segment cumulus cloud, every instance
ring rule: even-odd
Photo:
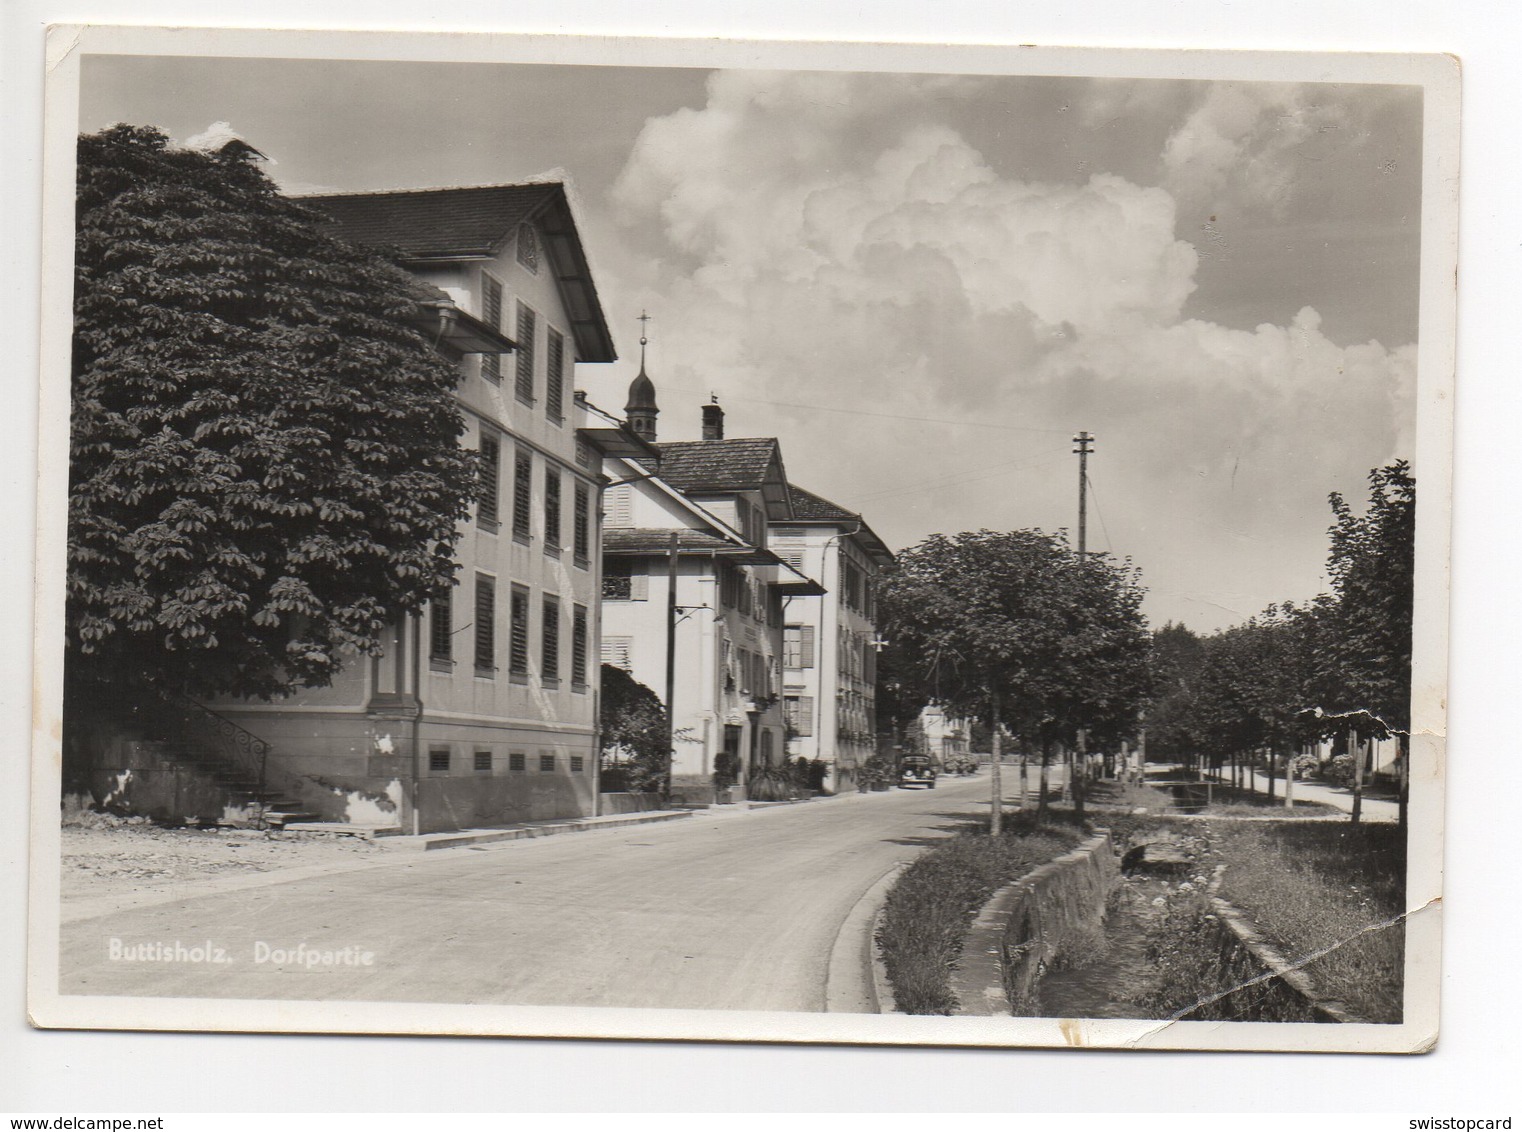
[[[1166,185],[1179,196],[1208,201],[1230,188],[1235,197],[1250,205],[1263,205],[1282,216],[1302,175],[1305,160],[1316,160],[1318,144],[1329,134],[1336,134],[1336,145],[1354,140],[1342,102],[1321,100],[1315,86],[1259,83],[1211,83],[1203,97],[1166,142],[1162,158]]]
[[[1081,427],[1102,437],[1093,469],[1104,512],[1090,543],[1133,555],[1155,587],[1154,614],[1219,624],[1319,589],[1328,490],[1357,490],[1367,469],[1407,450],[1414,350],[1333,344],[1309,307],[1287,325],[1237,330],[1181,316],[1199,265],[1194,247],[1175,236],[1178,184],[1238,187],[1243,169],[1264,201],[1285,200],[1274,153],[1323,123],[1292,91],[1211,93],[1187,114],[1160,157],[1166,184],[1152,187],[1101,172],[1080,183],[1037,183],[1004,178],[935,111],[944,80],[905,76],[720,72],[710,81],[707,105],[648,121],[612,194],[619,222],[647,251],[623,298],[654,313],[664,437],[692,435],[699,396],[711,389],[730,399],[732,435],[780,435],[793,477],[849,506],[860,506],[889,541],[902,546],[938,529],[1072,525],[1075,470],[1067,439]],[[1264,141],[1262,122],[1279,122]]]

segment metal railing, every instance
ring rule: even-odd
[[[253,803],[256,828],[267,829],[267,803],[266,792],[268,761],[271,744],[182,691],[155,686],[153,690],[175,716],[181,732],[179,739],[186,746],[211,747],[222,762],[254,784]]]

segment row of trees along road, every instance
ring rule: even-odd
[[[1338,493],[1330,497],[1333,519],[1327,570],[1333,592],[1300,605],[1281,604],[1240,625],[1203,637],[1180,625],[1168,625],[1156,633],[1153,645],[1153,698],[1147,718],[1148,753],[1219,770],[1229,757],[1235,774],[1242,755],[1267,750],[1270,794],[1276,763],[1289,770],[1295,749],[1325,738],[1347,739],[1353,749],[1368,739],[1397,738],[1400,752],[1400,819],[1405,822],[1408,786],[1416,487],[1408,463],[1400,461],[1370,472],[1368,504],[1360,514]],[[1361,808],[1361,759],[1354,757],[1355,819]]]
[[[385,624],[454,582],[453,541],[477,485],[475,458],[457,443],[465,425],[454,397],[457,372],[411,324],[418,300],[412,276],[377,255],[324,235],[317,214],[282,196],[241,142],[211,154],[175,148],[156,129],[119,126],[79,140],[68,548],[66,719],[111,700],[125,678],[196,693],[275,697],[298,687],[327,685],[347,658],[379,651]]]
[[[1058,746],[1073,750],[1085,740],[1110,745],[1134,734],[1148,688],[1148,632],[1139,608],[1144,592],[1134,566],[1102,554],[1077,555],[1062,536],[1035,530],[996,532],[985,530],[949,536],[935,535],[902,553],[880,582],[880,609],[889,644],[879,673],[880,706],[889,718],[906,719],[928,701],[943,705],[953,714],[987,723],[993,744],[992,827],[996,834],[1002,826],[1000,756],[1004,731],[1040,753],[1042,772],[1041,806],[1046,804],[1046,771]],[[1082,760],[1074,760],[1074,805],[1082,812],[1084,789]]]

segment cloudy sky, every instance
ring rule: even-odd
[[[1134,558],[1149,585],[1148,616],[1209,630],[1323,590],[1329,491],[1361,496],[1368,469],[1413,452],[1422,101],[1417,88],[1182,81],[90,56],[82,66],[81,129],[121,122],[156,125],[182,141],[225,127],[271,156],[270,174],[293,193],[504,182],[563,170],[579,192],[583,233],[622,361],[579,367],[579,383],[599,405],[619,409],[638,362],[638,313],[651,313],[649,369],[659,388],[662,439],[696,438],[700,404],[715,392],[727,410],[729,435],[778,435],[791,479],[862,513],[895,549],[942,530],[1074,527],[1077,508],[1076,430],[1094,433],[1089,546]]]

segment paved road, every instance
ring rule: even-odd
[[[1296,802],[1321,802],[1351,814],[1354,802],[1351,790],[1308,781],[1296,781],[1293,790],[1293,797]],[[1399,807],[1395,801],[1365,796],[1362,801],[1361,816],[1363,820],[1385,822],[1398,821]],[[1261,772],[1252,770],[1253,785],[1262,793],[1266,793],[1269,786],[1268,778]],[[1273,784],[1275,796],[1282,802],[1285,784],[1282,775],[1278,775]]]
[[[987,769],[972,779],[942,779],[937,790],[895,790],[639,827],[415,854],[401,852],[378,867],[282,881],[251,889],[217,893],[65,923],[61,945],[61,993],[80,994],[823,1011],[831,948],[849,911],[875,882],[986,806]],[[206,946],[224,953],[224,962],[195,961],[196,949]],[[1012,796],[1017,778],[1007,766],[1004,780]],[[329,952],[313,967],[305,957],[312,951]]]

